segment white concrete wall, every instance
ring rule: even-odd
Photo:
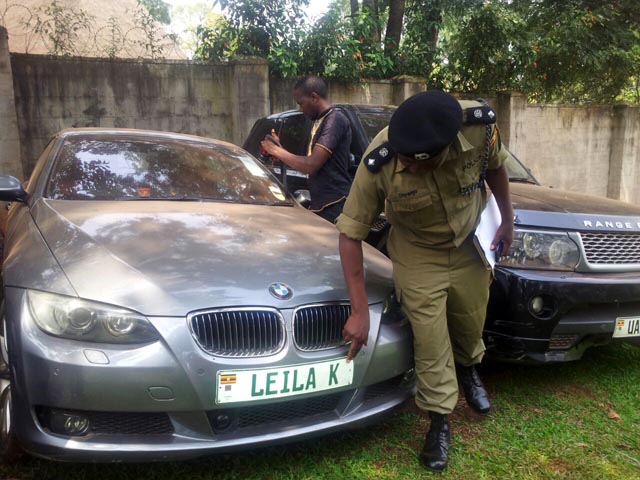
[[[247,59],[227,64],[200,64],[182,61],[146,62],[83,58],[71,58],[18,54],[12,54],[13,82],[19,131],[23,146],[22,157],[25,173],[29,174],[40,152],[54,133],[62,129],[72,127],[112,127],[137,128],[185,133],[221,139],[240,144],[249,131],[255,118],[268,114],[268,63],[261,59]]]
[[[246,59],[228,64],[198,64],[182,61],[148,62],[11,54],[10,61],[5,32],[0,38],[0,173],[28,174],[40,152],[52,134],[63,128],[89,126],[144,128],[196,134],[242,144],[255,120],[267,114],[296,107],[292,97],[293,80],[269,79],[267,62],[260,59]],[[530,105],[523,94],[504,94],[486,98],[496,110],[503,140],[543,184],[559,188],[640,203],[640,107],[624,105],[588,106]],[[391,81],[360,82],[353,85],[329,84],[331,101],[338,102],[397,105],[405,98],[426,88],[425,82],[412,78],[402,78]]]
[[[0,26],[0,174],[12,175],[18,178],[22,179],[23,175],[20,148],[20,139],[17,121],[14,94],[11,65],[8,46],[8,37],[6,29]]]

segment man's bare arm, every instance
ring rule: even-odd
[[[304,156],[296,155],[277,145],[273,142],[268,140],[263,140],[260,145],[268,154],[282,161],[290,167],[302,173],[313,175],[326,163],[330,156],[329,151],[317,145],[314,147],[310,156]],[[272,131],[272,136],[276,133]]]

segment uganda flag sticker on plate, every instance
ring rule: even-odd
[[[223,385],[228,385],[235,384],[236,382],[236,374],[224,374],[220,376],[220,384]]]

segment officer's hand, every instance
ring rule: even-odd
[[[345,343],[350,344],[349,351],[347,355],[347,362],[351,361],[359,352],[362,347],[367,345],[368,341],[369,325],[369,311],[361,315],[352,313],[348,319],[342,332]]]
[[[490,248],[492,251],[497,250],[500,255],[505,255],[508,253],[513,240],[513,225],[510,223],[503,222],[499,227],[491,244]]]

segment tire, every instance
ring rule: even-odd
[[[15,435],[13,427],[13,414],[11,388],[11,374],[9,366],[9,361],[6,332],[6,319],[4,313],[4,301],[0,306],[0,313],[2,321],[0,336],[0,459],[3,463],[8,464],[15,463],[23,457],[24,453]]]

